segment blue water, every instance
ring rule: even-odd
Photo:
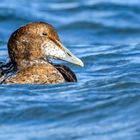
[[[78,79],[78,83],[51,85],[0,85],[0,140],[140,140],[140,0],[53,0],[1,0],[0,5],[0,61],[6,61],[8,57],[6,44],[11,33],[20,26],[32,21],[43,21],[48,22],[56,27],[62,42],[75,54],[84,61],[86,67],[82,68],[63,62],[68,66],[77,74]]]

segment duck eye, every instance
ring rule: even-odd
[[[47,36],[47,33],[42,33],[42,35]]]

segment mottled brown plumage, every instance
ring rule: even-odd
[[[83,66],[83,63],[68,50],[63,46],[55,30],[52,26],[47,23],[39,22],[35,22],[37,23],[31,23],[24,26],[15,31],[11,36],[8,43],[8,50],[10,59],[15,71],[13,75],[5,79],[2,83],[5,84],[47,84],[56,83],[73,82],[77,81],[75,74],[68,68],[66,66],[60,65],[56,65],[49,63],[48,59],[60,59],[79,65]],[[2,73],[4,71],[0,71]]]
[[[39,63],[41,64],[35,64],[29,67],[28,67],[25,69],[18,71],[17,71],[16,75],[14,75],[11,77],[6,79],[3,83],[14,84],[42,84],[59,83],[64,83],[65,81],[63,77],[60,72],[55,69],[56,68],[49,64],[43,64]]]
[[[41,59],[46,57],[45,56],[44,52],[41,47],[41,44],[50,40],[59,40],[59,38],[55,30],[51,25],[47,23],[40,22],[38,23],[33,23],[27,24],[27,25],[20,28],[13,33],[10,38],[8,43],[8,47],[9,55],[11,60],[15,65],[15,66],[19,68],[24,67],[25,67],[26,63],[28,66],[28,62],[35,60]]]

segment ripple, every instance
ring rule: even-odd
[[[139,17],[140,9],[138,0],[131,1],[125,0],[121,1],[115,0],[94,0],[78,0],[76,1],[72,0],[68,1],[64,0],[56,1],[58,0],[35,0],[31,1],[23,0],[19,2],[15,0],[11,1],[7,0],[1,0],[0,7],[0,53],[0,62],[5,61],[8,56],[6,47],[7,41],[11,33],[20,26],[32,21],[44,21],[53,24],[57,29],[62,41],[72,52],[84,61],[86,67],[80,68],[71,64],[63,63],[69,66],[76,74],[78,78],[78,83],[70,83],[54,85],[0,85],[0,121],[1,127],[0,134],[0,139],[74,139],[124,139],[139,139],[139,122],[140,79],[140,69],[139,65],[140,61],[140,37],[140,21]]]

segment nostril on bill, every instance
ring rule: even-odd
[[[67,55],[71,57],[71,54],[67,53]]]

